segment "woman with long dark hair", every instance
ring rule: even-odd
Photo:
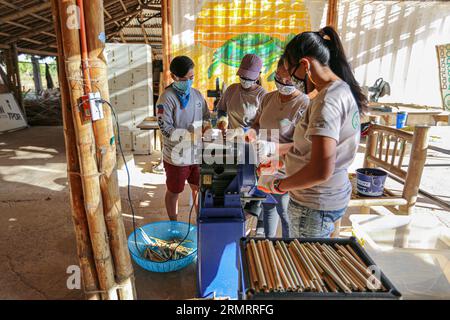
[[[298,35],[285,48],[286,66],[293,82],[298,89],[307,93],[315,89],[319,92],[311,101],[310,105],[297,125],[293,137],[293,146],[286,150],[280,144],[279,153],[286,154],[286,177],[266,176],[261,177],[258,183],[262,190],[269,190],[273,193],[282,193],[288,191],[290,195],[289,212],[291,237],[328,237],[333,233],[335,224],[341,219],[345,212],[352,193],[352,187],[348,177],[348,169],[354,158],[358,147],[360,134],[360,114],[366,108],[367,100],[355,79],[344,52],[342,44],[336,31],[331,27],[326,27],[317,32],[305,32]]]

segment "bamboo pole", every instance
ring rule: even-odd
[[[429,127],[427,126],[416,126],[414,132],[409,164],[404,186],[402,197],[407,200],[407,204],[399,207],[399,211],[404,214],[411,214],[416,203],[422,174],[427,156],[428,143]]]
[[[328,0],[327,22],[328,27],[329,26],[331,26],[335,29],[337,29],[338,19],[338,0]]]
[[[58,70],[61,98],[62,113],[64,128],[64,134],[67,164],[68,177],[70,192],[71,211],[77,242],[77,250],[83,282],[83,286],[88,300],[99,300],[101,296],[97,293],[88,293],[99,291],[98,281],[93,254],[84,204],[82,185],[80,174],[80,168],[77,153],[76,140],[72,115],[70,108],[70,96],[64,64],[64,54],[62,46],[61,28],[58,16],[58,0],[51,0],[52,12],[58,49]]]
[[[110,251],[107,232],[103,212],[103,205],[100,190],[99,173],[96,161],[95,149],[93,132],[91,121],[83,122],[80,112],[79,105],[80,99],[83,94],[83,89],[80,70],[81,63],[80,50],[80,40],[77,28],[71,28],[69,22],[73,17],[69,6],[75,7],[75,0],[61,0],[59,9],[61,32],[65,57],[65,62],[66,72],[69,82],[71,106],[77,144],[83,190],[84,201],[94,257],[100,287],[103,299],[117,299],[116,284],[115,285],[113,264]]]
[[[121,212],[121,203],[117,172],[116,149],[112,113],[109,107],[106,103],[103,107],[104,118],[93,123],[94,133],[97,147],[96,151],[99,169],[102,174],[99,179],[103,202],[104,213],[109,236],[111,251],[114,261],[116,279],[119,285],[119,295],[122,300],[127,300],[136,298],[134,286],[133,269],[127,244],[127,238]],[[106,60],[104,56],[105,43],[101,39],[105,31],[103,9],[103,0],[84,0],[85,8],[85,14],[86,30],[91,86],[93,92],[99,92],[104,100],[109,101],[109,93]]]
[[[171,4],[171,0],[162,0],[161,4],[162,22],[162,31],[163,53],[163,75],[162,82],[164,87],[168,86],[171,81],[169,68],[171,59],[171,45],[172,41]]]

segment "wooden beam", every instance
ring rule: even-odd
[[[15,36],[8,39],[4,42],[8,44],[16,42],[20,40],[24,37],[26,37],[30,38],[35,36],[41,33],[47,33],[51,34],[47,31],[52,31],[52,25],[46,25],[38,28],[36,28],[32,31],[25,31],[15,35]]]
[[[15,10],[20,10],[17,12],[2,16],[0,16],[0,23],[5,23],[13,20],[17,20],[28,15],[34,14],[34,13],[45,10],[50,8],[51,6],[50,2],[44,2],[25,9],[19,7],[14,5]],[[0,1],[3,5],[4,4],[8,1]]]
[[[6,21],[5,23],[13,25],[17,27],[22,28],[28,30],[32,30],[33,28],[23,24],[11,21]]]
[[[39,50],[26,48],[22,48],[18,47],[17,50],[18,52],[28,54],[33,54],[43,56],[57,56],[57,52],[55,50],[55,52],[43,50]]]
[[[337,29],[338,20],[337,22],[338,16],[338,0],[328,0],[328,4],[327,21],[327,25],[330,26],[331,26],[335,29]]]
[[[20,40],[29,42],[34,44],[41,45],[45,44],[44,42],[32,39],[27,37],[24,37],[20,39]]]
[[[112,19],[105,22],[105,26],[110,25],[116,22],[118,22],[127,18],[131,16],[136,14],[135,10],[131,11],[133,12],[124,13]]]
[[[123,2],[124,1],[120,0],[119,1],[125,13],[129,12],[128,11],[127,8]]]
[[[147,33],[146,35],[146,30],[143,25],[143,23],[140,23],[141,30],[144,38],[145,43],[148,44]],[[142,19],[142,10],[140,15],[141,17]]]

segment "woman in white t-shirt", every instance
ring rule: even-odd
[[[285,48],[286,66],[296,87],[300,90],[306,92],[316,89],[318,92],[294,130],[294,146],[286,150],[280,144],[279,153],[286,154],[286,178],[271,176],[262,176],[258,182],[260,189],[274,193],[289,192],[290,200],[288,211],[290,220],[290,237],[328,237],[334,232],[334,226],[344,215],[353,189],[348,178],[348,168],[354,159],[359,142],[360,132],[360,114],[366,106],[367,100],[353,75],[338,35],[332,27],[326,27],[317,32],[304,32],[296,36]]]
[[[283,144],[292,143],[295,126],[308,106],[310,100],[308,96],[296,89],[291,80],[291,78],[284,66],[284,58],[280,57],[275,75],[275,82],[277,90],[266,94],[262,100],[256,117],[251,129],[247,132],[248,141],[256,140],[258,136],[265,141],[267,146],[264,150],[270,150],[270,144],[274,150],[278,143]],[[289,237],[289,223],[288,210],[289,197],[288,193],[273,195],[277,203],[263,204],[263,209],[261,214],[264,228],[264,233],[266,237],[275,237],[279,220],[281,220],[282,230],[282,236],[286,238]],[[263,159],[268,154],[262,154]],[[285,168],[280,168],[283,172]]]

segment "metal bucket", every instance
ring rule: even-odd
[[[356,170],[357,178],[357,193],[363,196],[376,197],[382,196],[384,191],[384,186],[387,175],[385,171],[379,169],[369,168],[361,168]]]

